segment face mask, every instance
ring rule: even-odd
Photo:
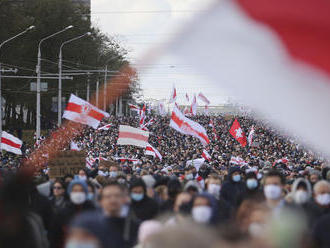
[[[140,201],[144,198],[144,194],[135,193],[131,193],[131,196],[132,200],[136,201]]]
[[[106,172],[102,171],[99,170],[98,173],[98,175],[102,176],[106,176],[104,177],[108,176],[108,172],[104,171]]]
[[[263,175],[260,173],[257,174],[257,178],[258,180],[262,179]]]
[[[87,180],[87,177],[85,176],[80,176],[79,174],[79,179],[85,181]]]
[[[303,190],[298,190],[294,195],[294,197],[293,197],[296,204],[302,204],[306,203],[309,199],[309,196],[307,192]]]
[[[316,199],[317,203],[323,206],[326,206],[330,204],[330,194],[328,193],[323,193],[325,194],[321,194],[317,195]]]
[[[209,184],[208,187],[207,192],[208,190],[208,193],[213,195],[217,197],[218,195],[219,197],[221,186],[217,184]]]
[[[248,230],[249,234],[253,237],[259,237],[263,235],[265,230],[265,226],[262,224],[255,222],[254,222],[249,225]]]
[[[115,171],[111,171],[109,174],[109,176],[113,178],[117,176],[117,172]]]
[[[98,248],[99,246],[93,242],[87,241],[80,242],[80,241],[71,240],[66,243],[65,248]]]
[[[192,180],[193,178],[193,174],[189,174],[184,177],[188,180]]]
[[[117,180],[119,184],[125,184],[126,182],[126,180],[122,178],[121,178]]]
[[[73,192],[70,194],[70,198],[71,200],[74,204],[79,205],[85,202],[86,200],[86,194],[82,192]]]
[[[280,186],[271,184],[270,185],[266,185],[264,188],[264,194],[267,199],[275,200],[280,198],[282,193],[282,190]]]
[[[90,199],[91,201],[94,200],[94,193],[88,193],[87,197],[89,201]]]
[[[206,223],[210,220],[212,212],[212,211],[211,207],[207,206],[197,206],[192,209],[192,216],[194,220],[198,223]]]
[[[240,175],[236,175],[232,177],[233,181],[235,182],[239,182],[241,180],[241,176]]]
[[[252,190],[253,189],[257,188],[258,184],[258,181],[256,179],[250,178],[251,179],[247,179],[246,184],[248,189]]]

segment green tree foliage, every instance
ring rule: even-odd
[[[68,44],[63,48],[63,70],[68,69],[92,70],[101,69],[107,64],[109,70],[116,71],[124,65],[128,63],[125,59],[126,51],[119,46],[116,42],[100,32],[97,28],[91,27],[89,10],[68,0],[25,0],[21,1],[5,0],[0,0],[0,42],[20,32],[33,24],[36,29],[5,45],[0,51],[0,60],[4,67],[18,67],[20,75],[36,76],[35,67],[37,63],[37,49],[39,40],[70,25],[75,27],[42,43],[42,73],[58,73],[58,56],[60,44],[67,40],[90,31],[92,35]],[[35,83],[36,79],[7,79],[3,80],[2,90],[6,103],[4,115],[7,127],[16,128],[22,127],[31,128],[35,127],[36,92],[30,92],[30,81]],[[57,96],[58,80],[40,80],[48,82],[48,91],[41,94],[41,111],[43,128],[48,128],[51,121],[56,122],[57,113],[51,112],[52,98]],[[70,94],[77,92],[80,97],[86,98],[87,75],[75,76],[73,80],[63,80],[63,96],[67,101]],[[98,78],[103,82],[104,73],[90,75],[91,94],[96,88],[96,82]],[[125,98],[129,98],[138,90],[138,80],[134,77],[131,91],[126,94]],[[23,106],[27,111],[28,123],[23,123]]]

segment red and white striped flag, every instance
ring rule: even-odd
[[[275,161],[274,160],[273,166],[274,166],[279,163],[287,164],[289,161],[287,158],[281,158],[283,159],[279,159]]]
[[[98,130],[109,130],[112,125],[111,123],[106,125],[105,125],[97,129]]]
[[[159,102],[159,114],[162,116],[166,115],[166,113],[165,106],[163,102]]]
[[[78,145],[78,144],[73,141],[71,141],[70,146],[70,150],[77,151],[81,151],[81,149]]]
[[[212,158],[210,154],[204,149],[202,155],[203,158],[208,161],[211,161]]]
[[[86,166],[88,169],[92,169],[93,168],[96,161],[96,159],[91,157],[86,157]]]
[[[232,156],[230,162],[232,164],[238,165],[241,166],[248,165],[248,163],[241,158],[237,156],[238,157]]]
[[[190,108],[190,112],[192,115],[196,115],[197,113],[197,102],[196,95],[194,95],[192,103]]]
[[[210,101],[200,92],[198,95],[199,98],[207,105],[211,104],[210,103]]]
[[[170,98],[169,103],[174,103],[176,101],[177,95],[175,86],[173,86],[173,90],[172,90]]]
[[[248,142],[249,146],[251,146],[253,142],[253,139],[255,131],[254,126],[252,126],[248,136]]]
[[[147,127],[154,123],[155,122],[154,119],[150,119],[147,123],[142,126],[141,129],[145,131],[148,131]]]
[[[159,158],[161,160],[162,160],[162,156],[157,149],[153,147],[148,143],[148,145],[146,147],[145,155],[151,155],[151,156]]]
[[[233,0],[231,1],[213,1],[208,10],[194,18],[170,43],[166,43],[166,47],[158,50],[172,54],[189,63],[196,69],[206,75],[207,79],[215,85],[242,99],[255,110],[264,114],[275,123],[301,138],[303,142],[330,155],[329,145],[330,135],[327,124],[330,123],[330,30],[330,1],[321,1],[301,0],[298,7],[296,0]],[[206,60],[199,59],[202,57],[209,58]]]
[[[170,123],[170,126],[179,132],[187,135],[191,135],[199,139],[204,146],[205,146],[210,143],[207,133],[204,127],[202,127],[199,123],[195,122],[184,116],[178,108],[177,106],[174,106]]]
[[[72,94],[71,95],[69,101],[63,115],[63,118],[93,127],[96,130],[101,120],[105,117],[109,117],[109,114],[101,110],[84,100]]]
[[[1,150],[5,150],[9,152],[16,153],[14,154],[22,155],[21,146],[22,148],[22,141],[14,136],[4,131],[2,131],[1,142]]]
[[[187,92],[185,96],[188,103],[190,100],[188,93]]]
[[[130,110],[139,112],[140,110],[139,106],[131,104],[128,104],[128,105],[130,109]]]
[[[141,129],[130,127],[132,126],[120,125],[119,128],[119,134],[117,142],[117,145],[131,145],[145,148],[148,144],[149,132],[141,130]]]
[[[144,103],[142,110],[141,108],[140,113],[140,119],[139,124],[141,128],[143,127],[146,115],[146,107]]]

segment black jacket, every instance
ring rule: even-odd
[[[146,195],[144,195],[144,198],[140,201],[136,201],[132,200],[131,207],[133,211],[137,217],[139,219],[142,221],[153,219],[158,213],[158,205],[156,201],[150,198]]]

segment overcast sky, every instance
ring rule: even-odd
[[[105,33],[115,38],[129,53],[129,60],[133,63],[151,48],[163,42],[177,33],[181,26],[188,22],[193,16],[206,9],[208,4],[214,0],[106,0],[92,0],[92,19],[93,25],[98,27]],[[179,104],[186,104],[185,95],[187,92],[191,98],[194,93],[198,94],[201,90],[210,100],[212,105],[217,105],[225,102],[228,98],[228,94],[216,88],[205,80],[202,74],[192,68],[189,64],[180,62],[175,56],[167,55],[155,63],[142,65],[149,70],[139,73],[143,93],[146,99],[168,99],[174,83],[177,89]]]

